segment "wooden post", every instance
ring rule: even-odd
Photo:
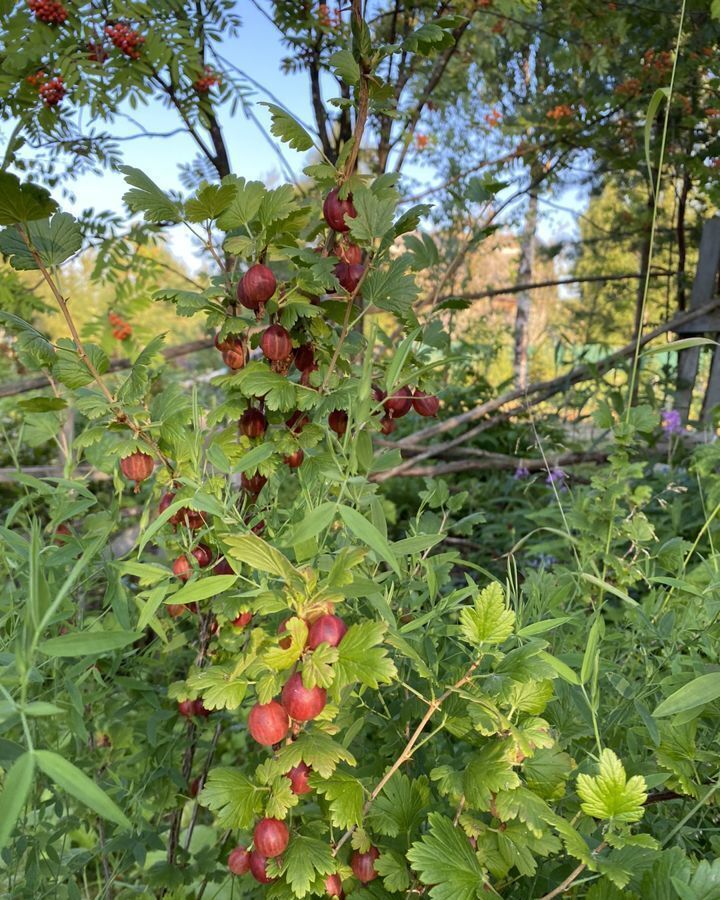
[[[697,268],[690,299],[690,310],[711,300],[719,292],[718,277],[720,270],[720,217],[715,216],[704,224],[701,240]],[[680,412],[683,422],[687,423],[700,359],[700,348],[694,347],[678,352],[678,373],[674,407]],[[702,419],[708,421],[712,408],[720,402],[720,355],[714,347],[708,384],[702,407]],[[710,333],[716,340],[720,329],[720,314],[713,312],[677,329],[676,333],[681,337],[699,336]]]

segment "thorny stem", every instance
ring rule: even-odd
[[[134,434],[137,439],[141,440],[150,447],[172,474],[173,465],[162,452],[157,444],[139,425],[128,418],[107,386],[86,351],[68,306],[67,300],[63,296],[54,279],[43,262],[42,258],[31,242],[28,232],[23,227],[17,226],[20,234],[57,303],[68,327],[79,357],[115,412],[117,421],[126,425]]]
[[[342,181],[345,182],[353,173],[357,163],[361,142],[368,116],[369,108],[369,72],[366,61],[361,58],[360,63],[361,71],[358,92],[358,107],[352,139],[353,143],[351,150],[343,170]],[[359,33],[363,27],[362,6],[362,0],[352,0],[352,16]]]
[[[587,867],[587,863],[580,863],[561,884],[538,900],[551,900],[563,893],[572,885]],[[597,855],[606,846],[606,842],[603,841],[596,849],[592,855]]]
[[[471,680],[474,673],[480,664],[481,659],[476,659],[460,679],[436,699],[428,703],[428,709],[413,732],[403,750],[375,787],[367,800],[363,809],[363,818],[366,816],[374,801],[401,766],[411,758],[426,726],[432,717],[446,700],[455,692]],[[337,855],[338,851],[351,836],[355,829],[354,827],[347,830],[337,843],[333,851],[333,856]]]

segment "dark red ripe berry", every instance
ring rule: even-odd
[[[266,746],[270,746],[283,740],[287,735],[290,725],[287,713],[281,704],[273,700],[266,704],[257,704],[251,709],[248,720],[248,726],[251,736],[259,743]]]
[[[438,413],[440,404],[439,400],[436,396],[428,394],[416,388],[412,396],[412,405],[415,411],[420,415],[426,417],[435,417]]]
[[[343,436],[346,432],[348,424],[348,413],[343,410],[334,410],[329,414],[328,422],[331,429],[339,436]]]
[[[189,794],[192,798],[196,797],[199,792],[200,788],[200,778],[196,776],[189,785],[188,790]]]
[[[192,717],[194,714],[194,701],[186,699],[178,703],[178,713],[182,716],[188,718]]]
[[[252,619],[253,615],[251,612],[247,611],[239,614],[231,623],[233,627],[237,630],[242,630],[249,624]]]
[[[137,484],[147,479],[152,474],[154,467],[154,462],[151,456],[141,451],[135,451],[134,453],[120,460],[120,467],[123,474],[128,480],[133,481]]]
[[[234,875],[245,875],[250,869],[250,861],[251,853],[242,846],[238,846],[230,852],[227,863],[229,871]]]
[[[304,413],[298,410],[296,410],[286,421],[286,426],[296,435],[301,433],[303,429],[310,421],[309,417]]]
[[[268,478],[258,473],[252,476],[247,476],[246,473],[242,473],[241,478],[241,485],[245,491],[253,497],[257,497],[266,483]]]
[[[267,875],[266,867],[267,865],[267,859],[255,849],[250,855],[250,860],[249,865],[250,871],[255,880],[264,884],[270,884],[275,880]]]
[[[342,287],[347,291],[351,293],[355,291],[363,275],[364,269],[363,265],[351,265],[340,261],[334,268],[334,273]]]
[[[255,438],[263,436],[266,432],[268,423],[264,414],[258,409],[251,407],[244,412],[239,422],[239,429],[241,434],[251,438]]]
[[[183,604],[168,604],[166,608],[167,608],[168,614],[173,618],[179,617],[186,610],[186,606]]]
[[[388,416],[384,416],[381,420],[381,430],[384,435],[388,435],[392,433],[396,430],[397,426],[397,422],[392,418]]]
[[[280,324],[275,324],[267,328],[261,339],[261,348],[264,355],[269,360],[274,361],[285,360],[292,354],[292,342],[289,334]]]
[[[350,864],[355,877],[362,883],[367,883],[375,879],[378,875],[374,865],[375,860],[379,857],[379,852],[375,847],[371,847],[367,853],[354,852],[351,857]]]
[[[192,566],[188,559],[184,556],[179,556],[174,562],[172,568],[173,573],[180,579],[184,581],[187,581],[192,573]]]
[[[199,567],[203,568],[208,566],[212,561],[212,552],[208,547],[202,544],[200,544],[192,550],[191,553],[195,558]]]
[[[333,230],[343,233],[349,231],[349,225],[345,222],[345,217],[354,218],[358,215],[352,201],[352,194],[348,194],[347,198],[342,201],[339,197],[339,188],[333,188],[325,199],[323,206],[323,214],[327,223]]]
[[[288,680],[282,689],[281,698],[282,705],[289,716],[296,721],[309,721],[317,717],[325,707],[327,699],[327,693],[325,689],[318,686],[307,688],[303,685],[301,674],[296,672]]]
[[[384,404],[385,409],[388,416],[395,419],[405,416],[410,410],[412,406],[412,394],[408,388],[404,387],[399,389],[385,399]]]
[[[213,568],[213,575],[231,575],[235,574],[232,568],[228,562],[223,556],[217,562]]]
[[[313,622],[309,630],[307,643],[307,647],[312,650],[316,649],[321,643],[326,643],[333,647],[337,647],[340,643],[348,630],[346,625],[342,619],[337,616],[328,614],[322,616]]]
[[[172,503],[176,495],[172,492],[165,492],[160,499],[158,509],[161,515]]]
[[[312,787],[308,784],[308,779],[313,770],[303,762],[300,763],[288,771],[286,776],[290,779],[292,792],[297,795],[303,795],[312,791]]]
[[[326,893],[329,898],[338,898],[341,900],[344,898],[344,893],[342,889],[342,881],[339,875],[337,873],[327,877],[325,884]]]
[[[303,372],[312,370],[315,364],[314,351],[311,344],[304,344],[296,349],[294,355],[294,360],[296,368],[300,371]]]
[[[65,95],[65,87],[61,76],[55,76],[39,87],[38,92],[44,103],[48,107],[53,107],[59,104]],[[115,335],[120,339],[124,339],[130,336],[130,331],[127,332],[123,329],[120,334]]]
[[[298,449],[284,458],[285,463],[292,469],[299,468],[304,459],[304,453],[302,449]]]
[[[232,370],[238,370],[244,368],[246,361],[245,351],[240,347],[233,347],[222,353],[223,362]]]
[[[262,264],[255,264],[249,268],[242,279],[242,292],[245,300],[244,305],[256,310],[260,305],[265,303],[272,297],[275,292],[277,284],[275,276],[270,268]]]
[[[289,840],[289,832],[287,826],[283,821],[272,818],[264,818],[255,827],[253,837],[255,849],[267,858],[273,858],[281,855],[286,848]]]
[[[205,518],[202,512],[197,511],[187,507],[182,507],[168,520],[175,525],[181,524],[185,525],[192,530],[199,530],[205,523]]]
[[[223,353],[232,348],[235,345],[230,336],[226,336],[224,339],[220,339],[220,330],[214,335],[214,345],[216,349]]]
[[[196,699],[193,704],[193,712],[195,716],[206,718],[211,714],[211,710],[205,707],[201,699]]]
[[[362,251],[359,246],[347,240],[341,240],[336,246],[334,252],[340,261],[349,265],[360,265],[362,262]]]
[[[377,403],[383,402],[387,396],[386,392],[379,388],[375,386],[372,389],[373,397]]]
[[[251,304],[248,300],[245,294],[243,286],[242,278],[237,287],[237,298],[241,305],[248,309],[255,310],[261,305],[259,304]]]

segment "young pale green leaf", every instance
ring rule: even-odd
[[[472,608],[466,607],[461,610],[460,617],[460,627],[463,637],[471,644],[476,646],[485,643],[503,643],[512,633],[515,620],[515,614],[506,604],[504,590],[498,582],[492,582],[477,595]]]
[[[338,687],[358,682],[377,690],[380,683],[390,683],[398,675],[394,663],[387,655],[387,649],[378,646],[382,642],[386,628],[385,623],[377,621],[367,621],[351,625],[338,648],[338,658],[335,664],[335,677]]]
[[[386,371],[385,384],[385,389],[388,394],[392,393],[396,386],[401,383],[400,375],[414,343],[421,330],[419,327],[412,330],[401,342],[393,354],[392,360]]]
[[[292,617],[286,624],[286,631],[291,640],[288,647],[275,646],[266,651],[263,656],[263,660],[267,666],[277,671],[282,671],[295,664],[302,654],[307,641],[308,627],[305,621],[297,617]]]
[[[333,53],[328,62],[337,78],[349,85],[354,85],[358,83],[360,79],[360,68],[359,64],[355,59],[351,50],[346,48]]]
[[[7,844],[26,801],[32,786],[34,771],[34,755],[30,752],[25,752],[17,758],[5,775],[2,793],[0,793],[0,849],[4,848]]]
[[[263,198],[266,192],[263,182],[253,181],[246,182],[244,178],[238,178],[233,184],[234,196],[227,208],[218,219],[218,226],[225,231],[243,227],[253,220],[258,213]]]
[[[628,780],[622,763],[613,751],[606,748],[601,752],[599,774],[595,776],[580,774],[577,779],[577,790],[583,812],[595,818],[608,820],[613,823],[632,823],[640,820],[644,813],[644,804],[648,794],[643,776],[633,776]]]
[[[293,149],[300,151],[306,151],[313,147],[313,140],[301,124],[287,112],[273,103],[264,102],[260,104],[267,107],[271,114],[271,133],[287,144]]]
[[[0,172],[0,225],[12,225],[26,223],[51,216],[57,210],[57,204],[46,189],[30,182],[22,184],[16,176],[7,172]]]
[[[266,442],[254,447],[242,456],[237,464],[236,470],[241,473],[255,471],[261,463],[270,458],[274,452],[274,446],[270,443]]]
[[[284,873],[295,897],[304,898],[310,891],[311,887],[317,876],[325,876],[333,873],[337,869],[329,844],[323,841],[301,835],[293,835],[284,857]]]
[[[244,535],[221,535],[220,539],[227,548],[226,556],[238,564],[244,563],[257,570],[268,573],[291,581],[299,578],[299,572],[282,553],[255,534],[251,532]]]
[[[340,762],[344,762],[351,766],[356,766],[356,760],[348,750],[330,736],[322,732],[315,731],[301,733],[297,740],[281,749],[278,754],[278,760],[283,766],[284,772],[304,761],[320,778],[325,779],[330,778]]]
[[[407,859],[424,884],[429,886],[429,896],[435,900],[475,900],[484,896],[485,873],[464,832],[453,824],[451,820],[438,813],[431,813],[428,819],[429,829],[422,839],[413,844],[407,854]]]
[[[339,512],[344,523],[353,534],[361,541],[368,546],[399,575],[401,574],[398,562],[387,540],[374,525],[359,512],[351,507],[340,505]]]
[[[713,672],[696,678],[673,693],[658,705],[652,715],[657,718],[674,715],[703,706],[720,698],[720,672]]]
[[[55,752],[44,750],[35,750],[34,756],[39,768],[59,787],[66,791],[100,816],[125,828],[131,828],[131,824],[123,812],[97,784],[70,762]]]
[[[38,650],[48,656],[53,657],[67,657],[90,656],[98,655],[120,649],[133,643],[142,637],[142,632],[116,631],[91,631],[70,633],[42,641],[38,644]]]
[[[199,670],[188,678],[188,685],[192,691],[201,695],[205,706],[210,709],[238,709],[247,693],[248,681],[235,671],[236,666],[230,665],[215,665]]]
[[[138,212],[143,213],[145,220],[152,223],[159,223],[163,222],[176,223],[182,221],[182,208],[158,187],[147,175],[137,168],[122,165],[119,170],[124,173],[126,182],[133,188],[124,194],[123,199],[132,212]]]
[[[307,655],[303,661],[302,678],[304,686],[310,688],[317,686],[327,688],[331,686],[335,677],[335,671],[333,665],[337,660],[339,655],[338,649],[327,644],[322,644],[311,653]]]
[[[256,814],[262,810],[263,801],[266,791],[255,786],[238,769],[228,768],[217,768],[210,771],[206,782],[200,795],[200,804],[206,807],[216,814],[216,824],[219,829],[246,829],[251,827],[254,822]]]
[[[199,189],[196,196],[187,201],[185,207],[188,221],[198,223],[218,218],[228,207],[235,195],[235,186],[231,184],[218,185],[205,183]]]

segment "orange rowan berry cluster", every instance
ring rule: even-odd
[[[102,63],[108,58],[108,52],[102,42],[100,40],[88,43],[87,48],[87,56],[90,61]]]
[[[502,120],[502,115],[497,109],[493,109],[490,113],[485,114],[484,119],[485,123],[490,127],[493,128],[498,126]]]
[[[198,93],[207,93],[215,84],[220,84],[222,80],[221,76],[210,67],[206,66],[204,70],[204,74],[193,83],[193,86]]]
[[[145,38],[127,24],[119,22],[106,25],[105,29],[105,33],[116,47],[124,54],[132,59],[138,59],[140,55],[139,47],[145,42]]]
[[[27,83],[34,87],[38,88],[46,82],[48,77],[44,71],[41,70],[26,77]]]
[[[55,106],[60,103],[65,95],[65,89],[61,75],[50,79],[39,87],[38,93],[46,106],[51,107]]]
[[[623,82],[622,82],[615,87],[615,93],[621,96],[631,97],[636,96],[642,92],[642,85],[638,78],[630,78]]]
[[[421,150],[427,147],[429,140],[428,136],[420,133],[415,135],[415,145],[416,149]]]
[[[34,14],[37,20],[49,24],[61,24],[65,22],[68,17],[68,12],[62,4],[56,0],[28,0],[28,5],[30,9]]]
[[[110,312],[108,315],[108,319],[113,326],[113,336],[118,340],[124,341],[130,337],[132,333],[131,325],[114,312]]]
[[[665,76],[672,68],[672,56],[670,52],[664,51],[657,52],[650,49],[644,53],[642,63],[645,70],[654,70],[653,74],[659,77]]]
[[[327,3],[320,3],[318,7],[317,17],[321,25],[325,27],[338,27],[341,23],[341,14],[339,8],[331,12]]]
[[[556,122],[563,119],[572,117],[573,111],[571,107],[566,104],[559,104],[547,112],[547,118],[551,119]]]

